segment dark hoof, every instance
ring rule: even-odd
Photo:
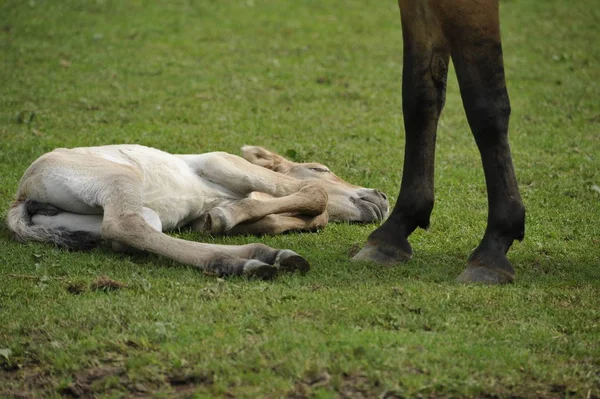
[[[498,251],[490,250],[487,246],[480,245],[470,257],[467,263],[467,268],[457,277],[457,281],[463,283],[477,283],[491,285],[497,285],[511,283],[514,281],[515,275],[514,269],[504,253]]]
[[[277,274],[278,270],[275,266],[269,265],[260,261],[256,260],[249,260],[244,264],[243,271],[243,276],[250,278],[256,278],[264,280],[268,280],[274,278]]]
[[[307,273],[310,269],[310,265],[306,259],[294,252],[290,250],[281,250],[278,254],[273,265],[283,271],[292,273],[299,270],[303,274]]]
[[[476,283],[490,285],[498,285],[512,283],[514,280],[514,274],[513,274],[501,269],[490,268],[482,266],[468,266],[455,280],[462,283]]]
[[[412,254],[406,252],[401,249],[386,245],[382,245],[376,246],[372,244],[366,244],[364,248],[357,253],[352,259],[354,261],[368,261],[386,265],[393,265],[411,260]]]

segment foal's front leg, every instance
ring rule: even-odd
[[[327,225],[329,217],[328,213],[325,212],[317,216],[310,216],[282,214],[270,214],[256,221],[252,222],[238,224],[230,230],[225,233],[228,235],[275,235],[293,231],[314,231]]]
[[[238,156],[223,152],[214,152],[197,155],[177,155],[182,159],[202,178],[227,189],[244,197],[253,192],[262,192],[274,197],[283,197],[297,192],[308,183],[261,166],[255,165]]]
[[[288,213],[296,214],[314,218],[325,213],[328,199],[326,191],[322,188],[314,185],[306,185],[297,192],[290,195],[278,198],[259,198],[255,196],[251,198],[245,198],[228,206],[216,207],[191,223],[192,229],[207,232],[211,234],[222,234],[230,231],[235,227],[246,222],[257,222],[267,216]],[[269,231],[261,231],[267,234],[276,234]],[[301,225],[296,222],[292,227]],[[263,222],[260,227],[267,227]],[[307,224],[303,221],[302,225]]]

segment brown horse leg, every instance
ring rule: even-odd
[[[433,183],[434,149],[437,121],[443,105],[449,47],[455,65],[467,118],[481,154],[487,186],[489,208],[487,229],[480,244],[469,259],[468,267],[457,279],[463,282],[504,283],[514,280],[514,269],[506,257],[507,252],[515,239],[522,239],[524,235],[525,210],[522,204],[512,162],[508,137],[510,106],[505,84],[499,26],[498,1],[457,0],[450,2],[439,0],[419,1],[399,0],[402,18],[404,45],[403,106],[405,122],[406,142],[403,178],[399,198],[389,219],[370,235],[366,247],[354,258],[387,263],[396,263],[410,258],[412,251],[406,237],[417,227],[427,227],[433,204]]]
[[[497,3],[494,12],[487,12],[463,20],[459,29],[455,29],[451,39],[452,57],[456,70],[463,102],[469,123],[481,155],[487,188],[489,210],[486,230],[483,239],[469,259],[467,268],[456,280],[463,282],[479,282],[493,284],[512,282],[514,278],[514,269],[506,257],[507,252],[515,239],[522,240],[524,236],[525,220],[525,210],[522,204],[513,166],[508,138],[508,131],[510,108],[508,94],[506,89],[499,29]],[[476,36],[467,33],[478,32]]]
[[[402,96],[406,141],[403,176],[399,196],[393,211],[385,223],[371,234],[366,245],[353,259],[358,260],[368,260],[388,264],[392,264],[408,260],[412,255],[412,250],[407,238],[417,227],[427,228],[434,203],[434,171],[435,143],[438,120],[444,104],[449,55],[449,48],[443,35],[440,21],[428,4],[420,1],[400,0],[404,47]]]

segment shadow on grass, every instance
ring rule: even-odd
[[[303,278],[311,284],[314,280],[323,280],[338,285],[373,284],[389,282],[418,281],[426,283],[442,283],[457,284],[454,280],[464,269],[469,252],[455,250],[443,252],[422,250],[416,251],[412,259],[405,263],[392,266],[386,266],[368,262],[354,262],[349,259],[362,247],[362,243],[349,244],[342,253],[338,250],[325,248],[323,253],[318,249],[305,250],[306,245],[310,245],[310,241],[318,240],[319,233],[288,233],[297,243],[297,250],[305,255],[311,264],[311,270],[306,277],[298,277],[300,285]],[[528,250],[509,251],[508,257],[515,267],[517,277],[514,285],[523,286],[535,285],[572,286],[592,284],[600,282],[600,263],[593,253],[555,254],[551,256]],[[40,243],[24,244],[16,243],[5,224],[0,224],[0,238],[5,245],[4,257],[16,254],[37,253],[55,249],[56,256],[64,261],[71,256],[75,259],[66,262],[64,272],[72,272],[73,261],[87,263],[92,257],[98,273],[107,273],[103,263],[112,264],[112,268],[118,267],[118,263],[125,260],[133,264],[143,266],[147,269],[164,268],[171,271],[183,268],[195,271],[210,278],[215,278],[213,273],[202,271],[161,256],[137,251],[118,253],[112,251],[108,242],[87,252],[62,250],[51,245]],[[180,238],[212,243],[237,244],[263,241],[261,237],[228,237],[224,238],[200,237],[196,234],[184,231],[174,234]],[[304,236],[312,238],[305,242],[297,242]],[[272,237],[266,239],[268,245],[273,245]],[[97,262],[99,258],[105,258],[106,262]]]

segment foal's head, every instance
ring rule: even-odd
[[[327,208],[330,221],[368,222],[383,220],[388,215],[389,205],[386,195],[378,190],[361,187],[348,183],[337,176],[325,165],[318,163],[298,163],[290,161],[279,155],[257,146],[243,146],[242,152],[245,159],[252,163],[295,178],[301,180],[315,182],[326,190],[329,198]]]

